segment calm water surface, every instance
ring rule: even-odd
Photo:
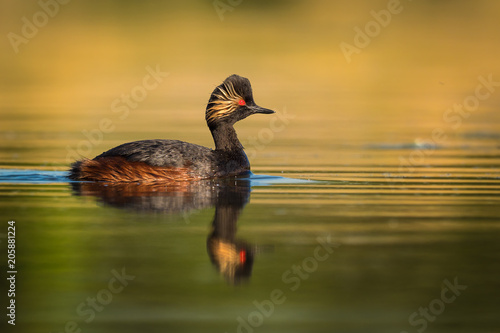
[[[0,308],[0,332],[58,333],[199,332],[229,333],[298,332],[413,333],[500,332],[500,84],[499,1],[324,1],[65,1],[2,1],[0,69]],[[82,157],[91,158],[121,143],[146,139],[176,139],[214,147],[203,115],[210,92],[226,77],[234,73],[250,78],[257,104],[278,111],[273,115],[255,115],[234,126],[252,164],[253,177],[217,181],[125,186],[70,182],[65,173],[71,162]],[[7,222],[16,221],[16,327],[7,324]],[[231,4],[222,18],[213,4]],[[341,46],[357,47],[348,57]],[[156,83],[147,75],[159,72]]]
[[[276,139],[253,156],[255,174],[248,178],[169,185],[109,185],[70,182],[66,177],[64,155],[59,164],[47,165],[40,156],[60,153],[79,133],[61,134],[60,142],[50,133],[38,143],[28,131],[15,133],[26,147],[46,146],[30,160],[22,149],[12,155],[19,141],[6,141],[3,153],[4,162],[0,174],[3,245],[9,220],[16,220],[18,327],[27,332],[63,332],[78,327],[84,332],[400,332],[495,332],[500,324],[498,304],[500,244],[500,163],[498,131],[485,122],[462,128],[459,133],[448,131],[448,140],[438,143],[428,141],[435,124],[400,129],[398,123],[373,123],[374,131],[355,138],[347,129],[304,139],[308,134],[299,132],[296,140],[276,135]],[[258,132],[261,124],[250,122],[244,133]],[[349,140],[338,140],[340,134]]]

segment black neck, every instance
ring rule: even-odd
[[[211,129],[210,127],[216,148],[216,150],[233,151],[242,151],[243,147],[240,142],[232,125],[228,124],[219,124]]]

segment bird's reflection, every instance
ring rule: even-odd
[[[72,183],[73,189],[76,195],[97,197],[103,204],[125,209],[132,209],[136,211],[169,214],[187,213],[191,211],[215,206],[215,214],[207,240],[207,252],[212,263],[229,283],[236,284],[248,279],[251,275],[256,247],[236,238],[237,222],[240,214],[250,198],[250,181],[246,179],[233,178],[229,179],[189,182],[161,183],[113,183],[79,182]]]
[[[217,198],[215,206],[215,213],[212,225],[212,229],[207,240],[207,251],[212,262],[229,282],[236,283],[249,278],[251,274],[254,258],[254,247],[236,238],[237,222],[241,211],[248,201],[250,196],[250,183],[240,186],[224,186],[224,190],[220,192]]]

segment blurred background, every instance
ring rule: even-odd
[[[63,168],[71,162],[67,158],[69,150],[77,150],[79,141],[87,139],[81,132],[99,128],[99,120],[110,118],[115,126],[89,149],[79,149],[87,157],[91,157],[121,142],[149,138],[181,139],[213,147],[211,136],[205,127],[204,112],[210,92],[228,75],[236,73],[249,78],[253,84],[255,101],[260,105],[289,113],[295,117],[283,132],[276,134],[270,148],[274,154],[269,160],[264,153],[253,156],[254,165],[273,164],[287,146],[301,159],[311,159],[310,150],[327,140],[332,145],[396,141],[394,132],[404,128],[410,142],[429,135],[434,127],[443,125],[443,112],[475,91],[479,76],[493,75],[493,80],[499,80],[499,4],[492,1],[401,1],[385,26],[374,29],[366,45],[346,57],[340,46],[344,42],[356,48],[356,27],[364,31],[367,24],[375,20],[372,12],[387,11],[389,1],[232,1],[103,1],[71,1],[65,4],[48,1],[3,1],[0,8],[1,42],[0,65],[1,165],[31,165]],[[125,116],[112,111],[112,102],[142,83],[148,67],[166,72],[168,76]],[[485,132],[495,132],[491,121],[498,122],[498,113],[491,110],[500,100],[497,93],[480,105],[467,124],[481,123]],[[241,140],[256,134],[270,120],[254,116],[237,128]],[[454,135],[467,129],[463,126],[447,132],[450,144]],[[337,160],[348,158],[331,151]]]
[[[176,331],[237,332],[239,315],[245,318],[256,310],[253,301],[267,300],[276,287],[286,291],[287,301],[254,332],[414,332],[424,327],[408,321],[410,315],[439,297],[445,279],[469,286],[429,327],[428,332],[494,332],[498,327],[499,254],[500,104],[500,1],[401,0],[351,1],[257,0],[121,1],[1,0],[0,5],[0,205],[3,221],[18,220],[18,297],[19,328],[32,332],[62,332],[67,321],[75,320],[83,331],[101,332]],[[250,117],[235,126],[256,174],[287,177],[278,182],[265,176],[243,187],[239,204],[232,208],[231,237],[263,250],[247,257],[253,265],[249,282],[238,286],[229,285],[214,267],[214,253],[207,253],[207,239],[216,226],[214,200],[221,197],[212,183],[198,191],[174,190],[173,199],[182,213],[171,214],[168,191],[117,190],[104,185],[104,194],[69,183],[63,172],[76,158],[91,158],[120,143],[144,139],[176,139],[214,147],[204,118],[206,104],[212,90],[233,72],[251,79],[256,104],[278,111],[276,115]],[[106,287],[114,271],[123,268],[137,279],[89,324],[75,310],[77,306]],[[317,238],[329,236],[341,246],[292,292],[281,275],[311,256],[318,245]],[[468,112],[459,106],[477,101]],[[291,178],[322,180],[318,182],[298,182]],[[12,169],[44,169],[38,172]]]

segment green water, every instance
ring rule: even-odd
[[[16,220],[17,268],[17,328],[32,332],[63,332],[66,326],[88,332],[134,332],[138,331],[273,332],[414,332],[428,324],[428,332],[493,332],[499,324],[497,294],[498,288],[500,175],[493,140],[479,136],[468,144],[482,147],[480,153],[467,147],[453,148],[442,147],[433,153],[442,161],[436,166],[417,167],[413,172],[399,173],[399,166],[380,163],[376,159],[381,155],[406,155],[415,150],[398,147],[350,147],[338,148],[346,154],[360,155],[358,165],[320,165],[321,156],[304,165],[274,166],[259,165],[254,172],[269,175],[227,182],[190,183],[179,186],[119,187],[68,183],[64,172],[3,169],[0,188],[4,238],[8,220]],[[246,273],[229,273],[213,263],[206,241],[214,238],[246,251]],[[444,291],[449,304],[439,300],[447,283],[458,284],[458,295]],[[431,305],[429,320],[420,313],[410,321],[411,314]],[[127,277],[123,285],[114,280],[116,274]]]
[[[26,42],[13,47],[8,33],[22,34],[24,21],[43,20],[39,1],[4,3],[0,12],[2,39],[0,57],[0,263],[2,278],[0,292],[1,332],[384,332],[497,332],[500,327],[498,293],[500,289],[500,82],[499,6],[496,2],[400,1],[403,10],[391,16],[391,21],[347,59],[340,46],[344,42],[355,46],[357,31],[371,25],[392,2],[386,1],[234,1],[222,20],[211,1],[168,2],[72,1],[60,6],[58,12]],[[114,186],[70,183],[65,172],[74,159],[92,157],[121,143],[145,139],[176,139],[214,147],[204,117],[206,103],[215,86],[233,72],[251,79],[256,103],[278,114],[253,116],[235,125],[252,165],[253,177],[200,183]],[[8,221],[15,221],[16,326],[7,323],[8,284]],[[147,77],[154,71],[161,73],[156,82]]]

